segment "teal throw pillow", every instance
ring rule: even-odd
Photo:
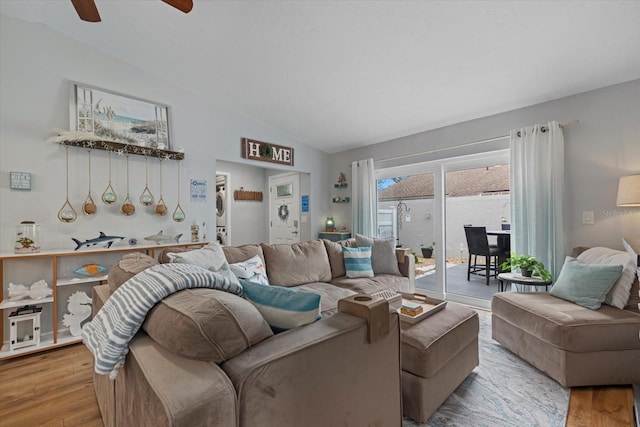
[[[344,264],[346,272],[345,277],[347,278],[351,278],[374,277],[374,273],[371,260],[372,248],[370,247],[363,247],[351,248],[343,246],[342,248],[344,259]]]
[[[616,282],[620,276],[622,271],[622,265],[613,265],[591,264],[584,263],[572,257],[566,257],[564,265],[556,282],[552,287],[550,291],[551,295],[570,301],[587,308],[594,309],[599,309],[601,305],[604,301],[609,291]]]
[[[321,318],[320,309],[320,294],[279,286],[273,286],[254,283],[240,278],[246,299],[252,303],[262,315],[275,333],[312,323]]]

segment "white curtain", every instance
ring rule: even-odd
[[[510,131],[511,181],[512,250],[519,254],[527,254],[532,255],[542,262],[556,279],[564,262],[565,255],[563,225],[564,185],[564,143],[562,130],[557,122],[553,121],[545,125],[538,125]]]
[[[377,197],[376,182],[374,170],[374,159],[366,159],[352,162],[352,232],[354,237],[356,233],[371,237],[376,237],[377,201]]]

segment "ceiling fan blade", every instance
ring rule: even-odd
[[[164,2],[176,8],[185,13],[189,13],[192,10],[193,6],[193,1],[191,0],[161,0]]]
[[[83,20],[89,22],[100,22],[101,20],[99,13],[95,4],[94,0],[71,0],[71,1],[79,16]]]

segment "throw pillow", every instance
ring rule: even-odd
[[[371,247],[367,247],[349,248],[344,246],[342,247],[344,258],[344,264],[346,273],[344,277],[349,278],[374,277],[374,272],[372,266],[372,262],[371,257],[372,251]]]
[[[398,266],[398,263],[395,252],[395,238],[390,238],[384,239],[370,238],[356,233],[356,245],[359,247],[366,247],[368,246],[372,248],[372,265],[374,274],[389,274],[401,276]]]
[[[173,353],[184,357],[221,363],[234,357],[250,347],[273,335],[269,326],[254,305],[241,297],[224,291],[202,288],[193,288],[174,293],[166,297],[156,305],[147,315],[143,328],[160,346]]]
[[[153,258],[147,255],[140,253],[131,253],[123,256],[109,271],[107,280],[111,293],[115,292],[115,290],[132,277],[148,268],[158,264],[158,262]]]
[[[179,263],[196,265],[211,271],[219,273],[231,281],[235,285],[239,285],[238,278],[232,273],[221,246],[216,242],[212,242],[201,249],[178,253],[169,253],[168,256],[172,263]]]
[[[587,250],[580,254],[577,259],[588,264],[615,265],[622,265],[623,268],[620,276],[608,293],[605,299],[604,303],[621,309],[624,309],[630,296],[630,291],[636,275],[636,267],[633,258],[625,251],[620,251],[604,247],[595,247]]]
[[[612,266],[610,265],[588,264],[571,257],[566,257],[564,265],[556,282],[552,287],[550,291],[551,295],[570,301],[587,308],[594,309],[599,309],[601,305],[604,301],[608,292],[620,276],[622,269],[621,265]]]
[[[253,304],[271,327],[274,332],[280,332],[300,326],[309,324],[321,318],[320,311],[320,304],[321,296],[316,293],[279,286],[273,286],[261,285],[241,279],[241,284],[245,294],[245,298]]]
[[[238,279],[244,279],[250,282],[265,285],[269,285],[266,269],[264,263],[260,257],[257,255],[247,260],[242,262],[230,264],[231,271],[235,274]]]

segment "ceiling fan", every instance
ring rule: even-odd
[[[101,19],[94,0],[71,0],[80,18],[85,21],[90,22],[100,22]],[[191,11],[193,7],[193,0],[161,0],[164,2],[176,8],[185,13],[187,13]]]

